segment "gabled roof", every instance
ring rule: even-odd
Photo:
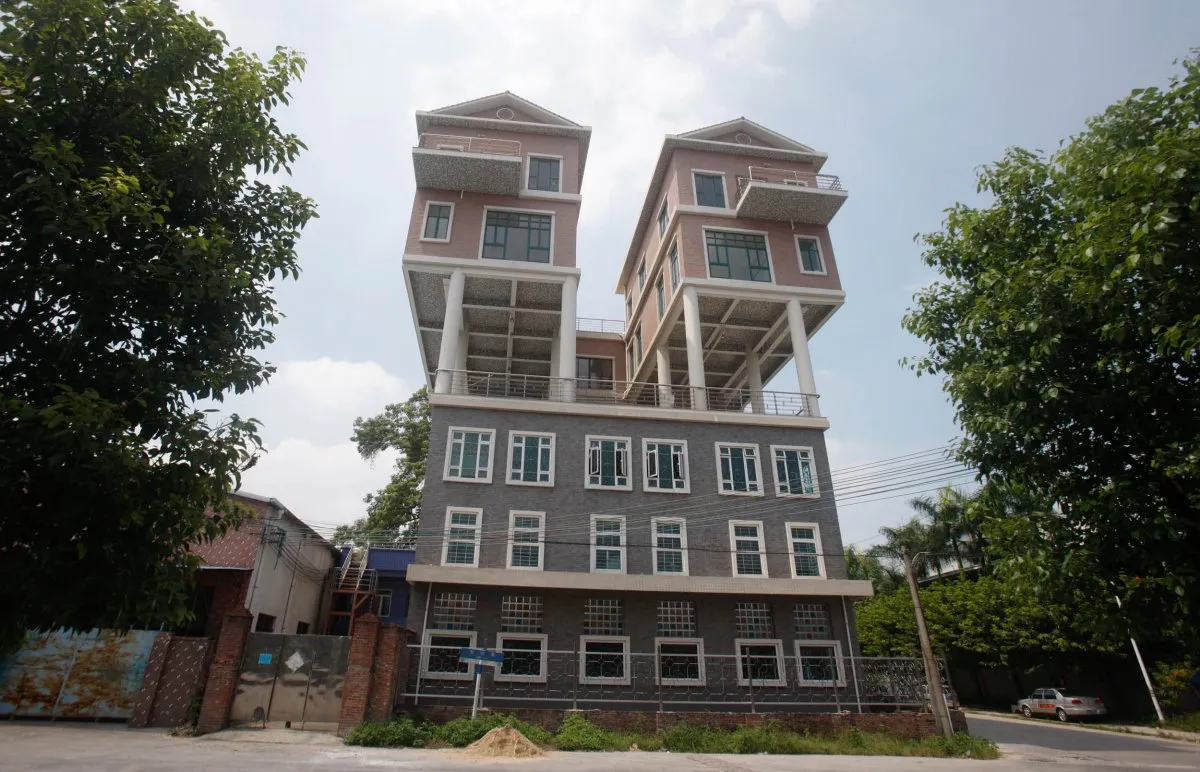
[[[436,109],[428,112],[435,114],[445,115],[470,116],[479,112],[498,110],[503,107],[516,108],[543,123],[562,126],[579,127],[579,124],[544,108],[509,91],[503,92]]]
[[[754,139],[758,139],[770,147],[800,152],[815,153],[814,149],[771,130],[748,119],[743,116],[732,120],[698,129],[678,135],[682,138],[705,140],[716,140],[731,133],[743,133]]]

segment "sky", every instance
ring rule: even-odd
[[[360,460],[350,439],[354,417],[372,415],[423,385],[420,358],[404,287],[401,259],[414,189],[411,150],[416,140],[414,113],[508,90],[593,129],[578,234],[579,317],[622,318],[622,300],[612,293],[663,137],[742,116],[829,154],[824,172],[840,175],[850,198],[829,227],[847,302],[810,342],[818,390],[831,425],[826,437],[833,470],[936,447],[958,435],[940,382],[915,376],[898,363],[923,348],[899,323],[915,292],[937,277],[922,262],[913,235],[938,229],[945,209],[957,202],[976,203],[975,171],[1014,146],[1051,151],[1099,112],[1137,87],[1165,84],[1200,32],[1200,4],[1191,0],[1007,0],[1003,3],[962,0],[590,0],[436,0],[181,0],[225,32],[231,44],[267,57],[281,44],[307,57],[307,71],[277,119],[308,145],[288,184],[316,200],[321,218],[308,225],[299,246],[302,277],[276,288],[284,319],[264,357],[279,369],[267,387],[227,401],[227,409],[262,419],[267,454],[243,478],[244,489],[280,499],[302,518],[320,526],[349,522],[364,514],[363,495],[385,484],[392,459]],[[909,516],[904,497],[839,508],[844,543],[862,543]],[[767,388],[796,392],[794,369],[786,368]]]

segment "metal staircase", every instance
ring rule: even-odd
[[[336,580],[332,584],[329,611],[326,617],[326,634],[352,635],[356,620],[374,608],[379,571],[369,568],[369,547],[351,547],[337,572]]]

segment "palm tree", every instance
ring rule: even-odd
[[[938,492],[936,497],[918,497],[911,500],[910,505],[917,513],[917,517],[928,524],[930,543],[938,545],[934,548],[943,552],[949,548],[960,576],[963,576],[967,563],[982,564],[984,557],[984,538],[973,520],[971,510],[978,498],[978,493],[966,494],[952,487],[948,486]],[[943,560],[932,561],[940,574]]]

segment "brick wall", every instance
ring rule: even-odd
[[[391,716],[398,686],[408,676],[408,650],[413,634],[410,630],[389,624],[382,624],[376,615],[368,614],[358,618],[354,627],[343,690],[338,732],[343,735],[354,727],[366,721],[385,721]]]
[[[228,726],[230,708],[237,686],[242,654],[252,617],[244,607],[228,612],[223,621],[210,666],[197,728],[202,733],[217,731]]]

